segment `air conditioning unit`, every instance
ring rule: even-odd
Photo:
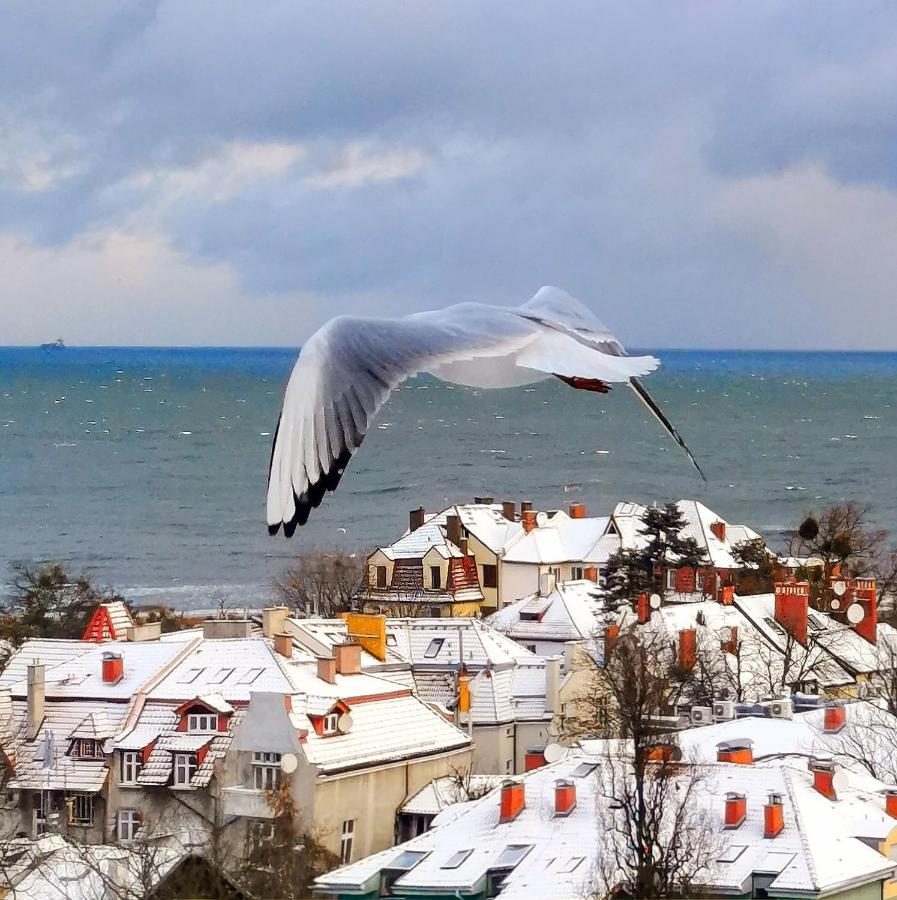
[[[710,707],[692,707],[690,716],[692,725],[702,725],[711,724],[713,721],[713,709]]]
[[[788,719],[792,719],[793,715],[793,706],[791,700],[784,699],[772,701],[768,704],[771,718]]]
[[[727,721],[735,718],[735,701],[727,700],[725,701],[716,701],[713,705],[713,719],[716,721]]]

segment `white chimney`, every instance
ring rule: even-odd
[[[45,665],[36,662],[27,667],[27,740],[33,740],[39,731],[44,718],[45,692]]]
[[[555,575],[551,572],[546,572],[544,573],[540,573],[539,580],[539,592],[540,596],[545,597],[549,596],[554,591],[556,586]]]
[[[560,712],[560,697],[559,699],[561,658],[559,657],[546,658],[546,677],[545,706],[546,710],[555,713]]]

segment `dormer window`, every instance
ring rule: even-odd
[[[195,733],[214,733],[218,731],[218,718],[217,714],[211,713],[190,713],[188,716],[188,732]]]
[[[84,759],[105,759],[105,754],[103,751],[102,742],[94,739],[77,738],[72,741],[69,755],[75,758]]]
[[[189,786],[197,767],[197,761],[196,754],[190,753],[175,753],[173,763],[173,782],[175,786]]]
[[[327,713],[323,718],[323,723],[322,732],[325,736],[338,734],[338,730],[339,714],[335,712]]]

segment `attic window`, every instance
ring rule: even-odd
[[[510,868],[516,866],[528,853],[532,849],[532,845],[521,845],[513,844],[506,846],[504,850],[500,853],[495,862],[494,868]]]
[[[387,868],[394,870],[398,870],[409,871],[421,861],[429,853],[422,851],[406,850],[401,853]]]
[[[424,658],[436,658],[445,643],[445,638],[433,638],[431,641],[424,654]]]
[[[190,668],[185,671],[178,680],[181,683],[193,683],[204,670],[204,667],[197,667],[195,668]]]
[[[718,862],[729,863],[735,862],[742,854],[747,849],[746,845],[735,844],[727,846],[717,859]]]
[[[573,857],[556,869],[557,874],[568,874],[574,871],[585,861],[585,857]]]
[[[583,762],[578,765],[571,773],[572,777],[581,778],[589,776],[597,769],[598,765],[597,763]]]
[[[785,630],[781,626],[774,618],[770,617],[765,617],[764,621],[769,628],[777,633],[782,635],[786,635]]]
[[[322,731],[324,735],[333,735],[338,733],[339,714],[334,712],[326,714],[323,718],[323,724]]]
[[[76,739],[72,742],[70,754],[73,758],[88,759],[102,759],[105,755],[100,742],[94,739]]]
[[[469,857],[473,853],[473,849],[465,849],[456,852],[450,856],[446,862],[440,867],[443,869],[455,869],[461,866]]]
[[[386,646],[396,646],[396,638],[394,634],[386,634]]]
[[[256,681],[263,671],[263,668],[250,668],[245,674],[238,679],[237,684],[251,684]]]
[[[218,716],[213,713],[207,713],[192,713],[188,714],[188,732],[194,732],[205,733],[218,731]]]
[[[808,616],[808,623],[812,630],[817,631],[824,629],[824,624],[822,620],[817,616],[811,613]]]
[[[234,672],[235,668],[221,668],[214,676],[207,680],[209,684],[220,684],[227,680]]]

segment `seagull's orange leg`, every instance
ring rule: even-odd
[[[611,390],[611,386],[605,382],[599,379],[587,378],[575,376],[565,376],[554,373],[557,378],[575,389],[605,394]]]

